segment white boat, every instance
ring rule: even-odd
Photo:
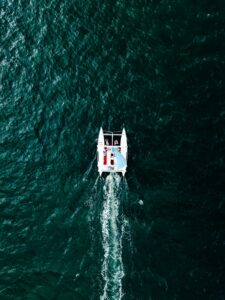
[[[110,173],[116,173],[114,172],[122,173],[123,177],[125,175],[127,167],[127,153],[128,149],[127,144],[127,138],[125,129],[123,128],[122,132],[114,132],[106,131],[100,128],[98,139],[97,150],[97,161],[98,171],[101,177],[103,172]]]

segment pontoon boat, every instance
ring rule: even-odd
[[[97,157],[98,171],[101,177],[103,172],[111,173],[116,172],[122,173],[123,177],[126,171],[127,165],[127,138],[125,129],[123,128],[122,132],[114,132],[106,131],[100,128],[98,139],[97,152]]]

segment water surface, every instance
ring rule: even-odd
[[[225,200],[224,195],[224,129],[225,125],[224,92],[225,6],[222,1],[144,1],[96,1],[51,0],[47,1],[3,0],[0,5],[0,47],[0,215],[1,219],[0,278],[0,299],[55,299],[100,299],[155,300],[216,299],[221,300],[225,298],[224,277]],[[125,126],[129,141],[129,161],[125,184],[114,178],[98,179],[95,156],[97,136],[100,126],[107,130],[120,130]]]

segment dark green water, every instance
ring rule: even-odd
[[[119,299],[130,300],[225,300],[225,185],[224,181],[225,121],[225,5],[222,0],[206,1],[194,0],[160,1],[130,0],[108,1],[52,0],[46,1],[2,0],[0,4],[0,220],[0,300],[45,300]],[[125,126],[129,141],[129,160],[126,182],[116,178],[98,179],[95,156],[96,152],[96,140],[100,126],[107,130],[120,130]]]

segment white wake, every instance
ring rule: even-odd
[[[124,276],[124,270],[122,258],[122,244],[123,236],[125,229],[127,221],[120,216],[120,202],[121,177],[117,174],[110,174],[106,178],[104,186],[104,201],[101,216],[102,240],[104,255],[102,266],[101,274],[103,278],[104,282],[104,286],[103,293],[100,298],[102,300],[117,300],[122,299],[123,294],[122,285],[122,279]]]

